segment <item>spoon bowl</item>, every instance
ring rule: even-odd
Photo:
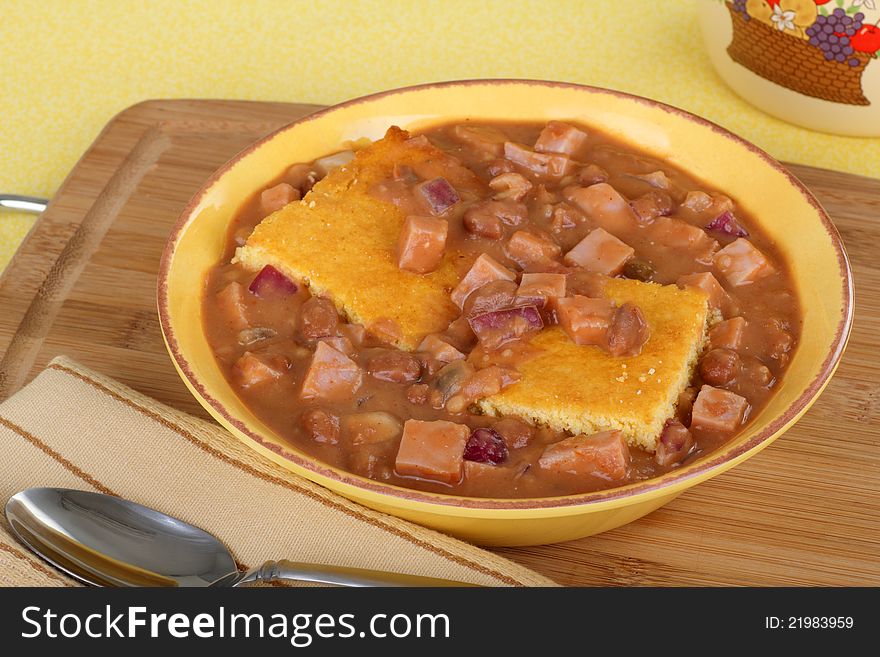
[[[88,584],[107,586],[207,586],[239,573],[236,564],[227,548],[212,535],[194,526],[144,506],[119,498],[92,492],[54,488],[32,488],[14,495],[6,504],[6,516],[12,531],[29,548],[61,570]]]
[[[21,542],[52,565],[85,583],[100,586],[178,586],[182,587],[235,586],[252,582],[303,581],[345,586],[406,586],[411,587],[468,586],[464,583],[434,578],[337,566],[286,561],[268,561],[258,568],[246,572],[240,571],[231,553],[221,541],[206,531],[161,512],[121,498],[98,493],[58,488],[30,488],[10,497],[5,509],[6,517],[12,531]]]

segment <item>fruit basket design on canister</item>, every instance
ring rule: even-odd
[[[861,10],[875,8],[875,0],[747,0],[724,0],[733,21],[733,37],[727,51],[732,60],[764,78],[799,93],[833,102],[852,105],[871,105],[862,90],[862,75],[867,65],[878,56],[880,48],[880,27],[864,23],[865,17]]]

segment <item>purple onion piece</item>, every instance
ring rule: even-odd
[[[461,199],[455,189],[442,176],[434,179],[420,184],[417,188],[429,205],[432,212],[436,215],[441,215]]]
[[[728,235],[738,237],[747,237],[749,233],[735,218],[731,212],[725,211],[706,225],[705,229],[711,231],[716,231]]]
[[[503,462],[508,458],[509,450],[502,436],[495,430],[488,428],[479,428],[473,430],[466,444],[463,456],[465,460],[484,463],[490,463],[497,465]]]
[[[487,312],[469,318],[468,321],[477,338],[488,348],[496,348],[506,342],[519,338],[528,333],[539,330],[544,326],[543,320],[536,306],[528,305]]]
[[[260,297],[268,293],[274,293],[286,295],[290,295],[295,294],[298,290],[298,286],[278,270],[270,265],[266,265],[257,275],[248,287],[249,291]]]

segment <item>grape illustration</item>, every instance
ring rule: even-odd
[[[748,0],[733,0],[733,8],[736,12],[740,13],[745,20],[748,21],[752,18],[748,13],[746,6]]]
[[[814,24],[807,28],[806,33],[809,44],[820,49],[826,60],[844,63],[854,67],[859,65],[859,59],[852,57],[854,50],[851,44],[851,39],[862,26],[864,15],[860,12],[852,16],[847,15],[845,10],[838,8],[828,15],[818,15]]]

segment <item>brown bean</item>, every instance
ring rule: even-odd
[[[417,381],[421,375],[422,367],[418,360],[410,354],[396,349],[385,349],[377,348],[369,351],[366,360],[366,370],[372,376],[380,380],[396,383],[411,383]]]
[[[302,305],[300,316],[300,331],[306,338],[313,339],[335,335],[339,319],[337,311],[333,303],[327,299],[313,296]]]
[[[740,358],[736,352],[725,348],[715,348],[707,352],[700,361],[700,375],[705,383],[717,387],[727,385],[735,379],[739,371],[740,365]]]
[[[340,430],[339,429],[339,418],[321,409],[309,409],[302,414],[300,418],[300,424],[305,431],[315,442],[334,445],[338,443]]]
[[[638,355],[649,336],[649,327],[643,315],[638,307],[630,303],[625,303],[616,310],[607,334],[607,346],[609,353],[617,357]]]

